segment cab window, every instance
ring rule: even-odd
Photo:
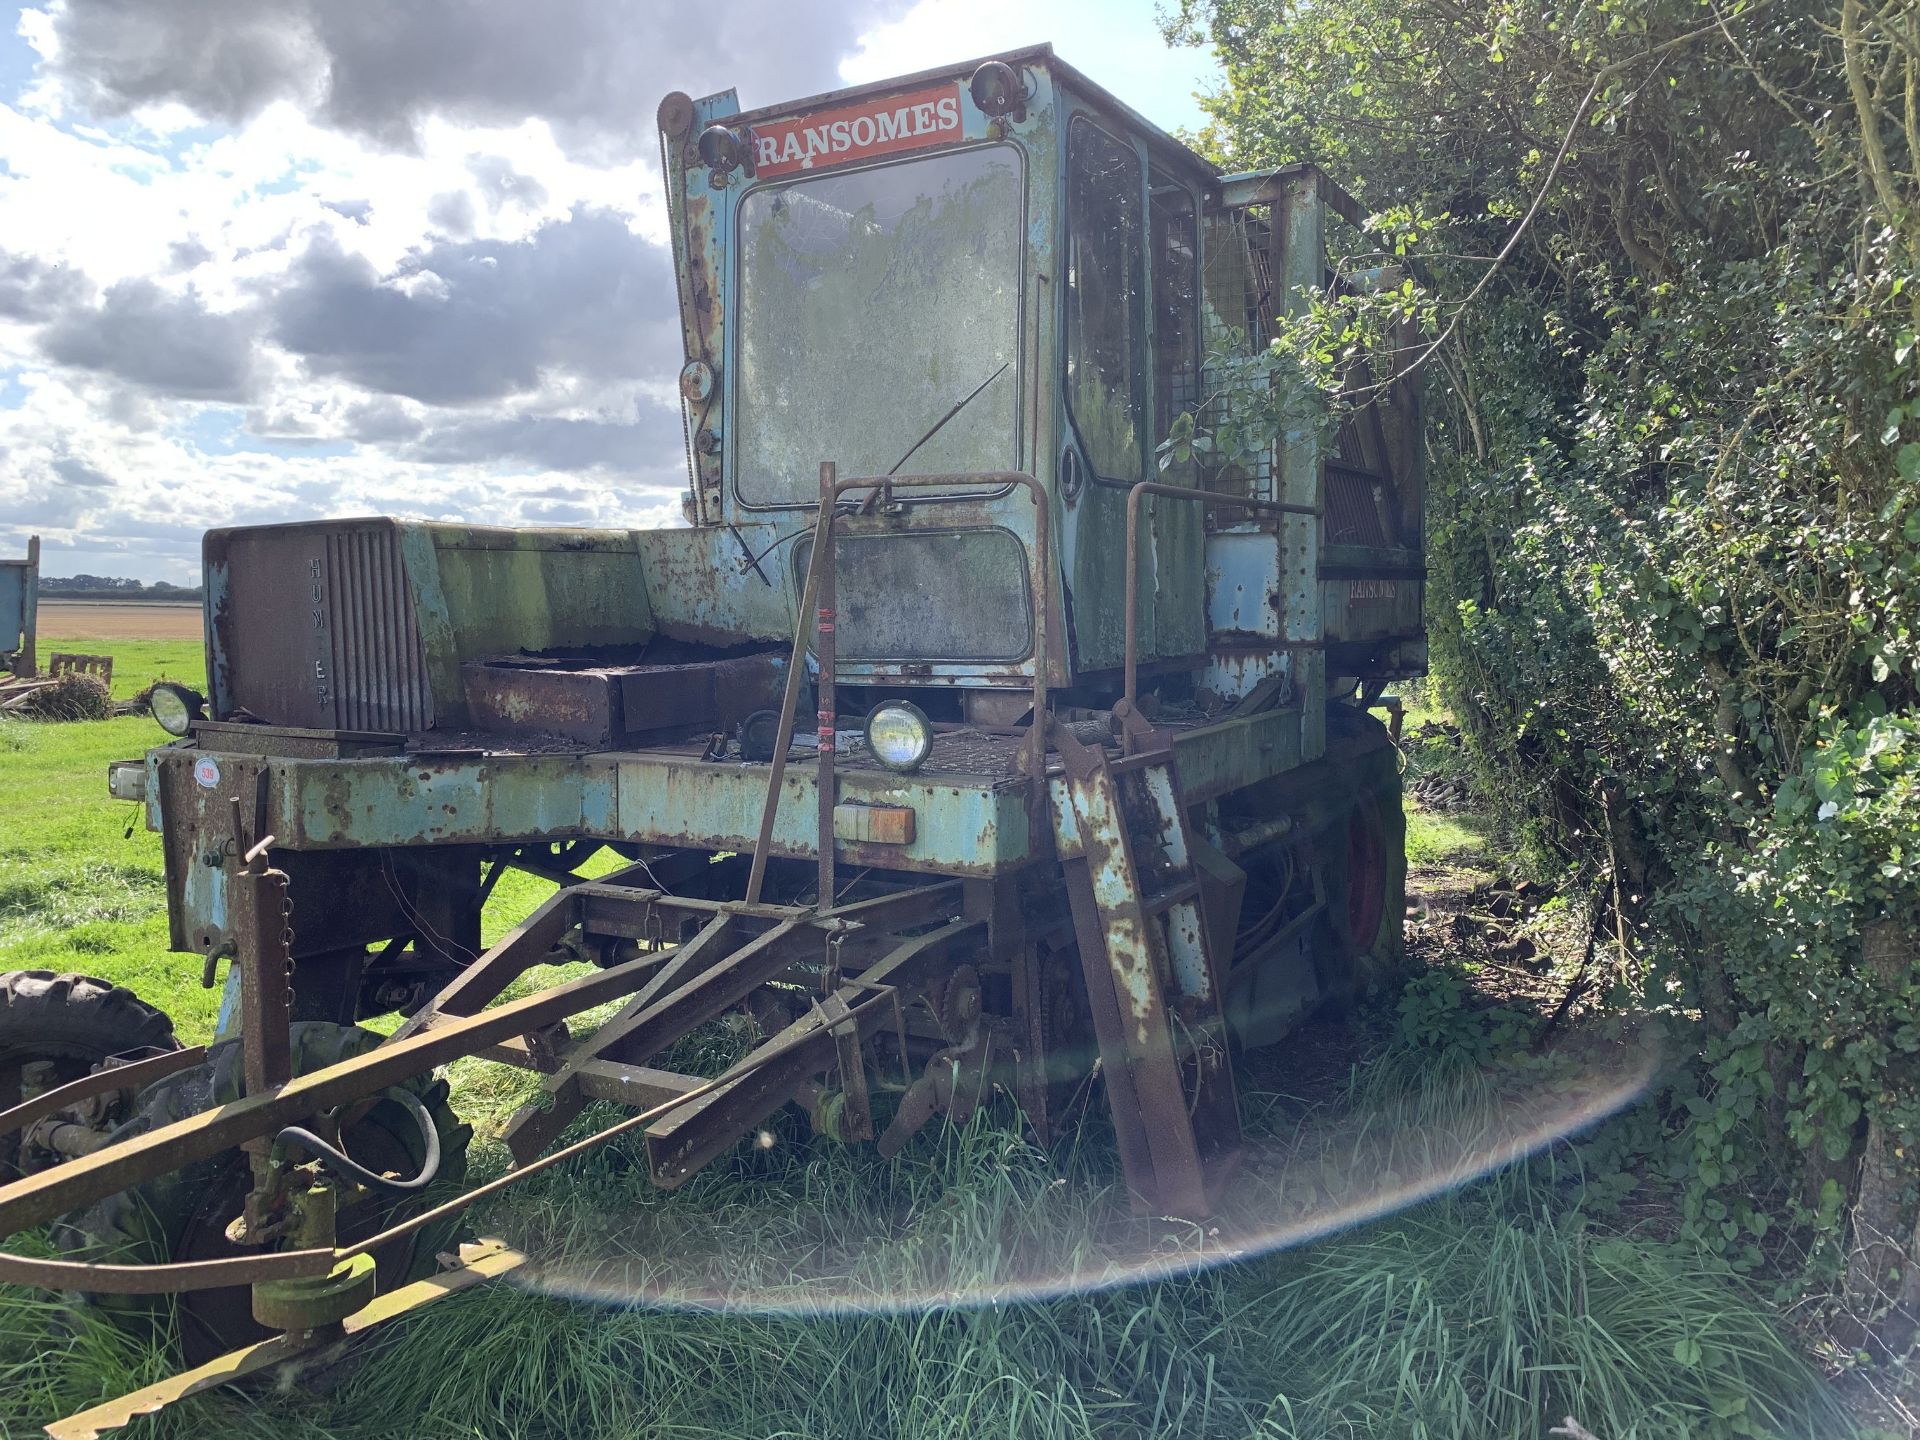
[[[1201,358],[1195,203],[1190,191],[1161,175],[1151,174],[1149,213],[1152,265],[1153,317],[1153,423],[1150,438],[1156,447],[1167,435],[1176,417],[1196,409]],[[1192,478],[1184,472],[1166,477],[1184,483]]]
[[[1067,309],[1066,384],[1068,412],[1097,477],[1130,484],[1144,473],[1145,387],[1139,366],[1145,351],[1145,232],[1141,166],[1135,151],[1078,115],[1070,126],[1068,166],[1068,253],[1064,288]]]

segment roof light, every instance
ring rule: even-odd
[[[1027,95],[1026,87],[1017,71],[1004,61],[991,60],[982,64],[974,73],[969,83],[969,92],[977,108],[990,118],[1011,115],[1017,120],[1023,118]]]
[[[744,141],[739,133],[723,125],[714,124],[703,130],[698,141],[698,151],[704,163],[711,169],[716,180],[721,180],[741,165],[746,153]]]

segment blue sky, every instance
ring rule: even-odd
[[[1215,83],[1210,56],[1163,45],[1152,0],[734,0],[722,35],[689,7],[618,0],[412,0],[400,10],[301,0],[217,6],[198,0],[52,0],[7,8],[0,29],[0,554],[42,534],[46,569],[192,581],[203,528],[338,514],[390,513],[491,523],[670,524],[683,481],[674,375],[680,360],[651,121],[656,97],[674,87],[700,94],[734,84],[749,107],[1044,40],[1152,120],[1172,130],[1201,123],[1193,92]]]

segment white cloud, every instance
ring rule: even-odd
[[[42,532],[51,573],[77,569],[188,581],[205,528],[333,514],[393,513],[496,523],[666,523],[676,518],[685,469],[674,379],[680,356],[652,114],[662,92],[737,87],[748,107],[1056,35],[1067,57],[1161,123],[1184,123],[1185,59],[1168,60],[1145,1],[1122,17],[1087,0],[1020,6],[1005,0],[739,0],[720,27],[705,10],[628,0],[422,0],[401,10],[320,0],[52,0],[21,12],[15,49],[42,62],[35,80],[0,108],[0,554]]]
[[[919,0],[902,14],[868,29],[839,67],[843,82],[855,85],[951,61],[1009,51],[1051,41],[1058,56],[1164,129],[1197,129],[1204,121],[1192,93],[1217,85],[1219,68],[1208,52],[1192,49],[1170,50],[1160,37],[1155,7],[1143,0],[1131,6],[1098,0]]]

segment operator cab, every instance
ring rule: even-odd
[[[1328,282],[1323,231],[1330,217],[1360,218],[1353,200],[1311,166],[1230,178],[1041,47],[779,106],[742,112],[732,90],[697,100],[670,94],[659,107],[686,354],[682,378],[690,469],[685,540],[731,590],[716,601],[733,629],[789,636],[808,562],[823,461],[841,478],[893,476],[908,482],[860,505],[836,542],[839,680],[935,694],[968,719],[1014,718],[1046,636],[1050,684],[1097,706],[1118,695],[1126,659],[1129,490],[1145,481],[1291,504],[1294,514],[1140,496],[1135,662],[1179,691],[1236,700],[1276,671],[1317,689],[1325,645],[1341,647],[1331,673],[1381,680],[1421,669],[1418,467],[1407,386],[1334,432],[1288,435],[1271,465],[1210,471],[1160,468],[1156,452],[1177,418],[1204,406],[1209,351],[1266,342],[1275,312]],[[1034,493],[1004,480],[926,484],[928,477],[1032,475],[1052,521],[1043,565]],[[1344,570],[1319,576],[1326,543],[1343,549]]]

